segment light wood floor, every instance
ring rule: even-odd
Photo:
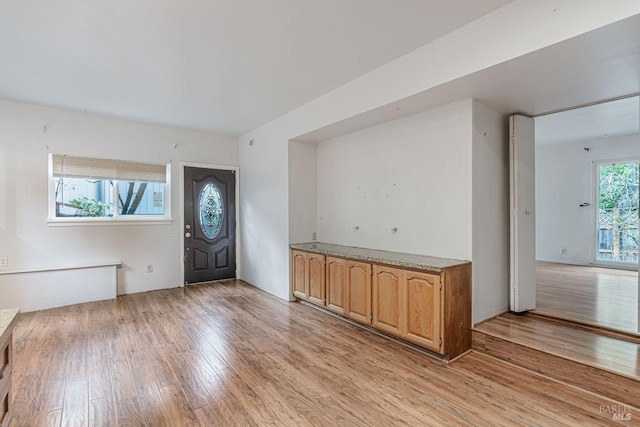
[[[543,314],[588,324],[597,325],[632,333],[638,334],[638,275],[637,271],[630,271],[604,268],[577,266],[543,262],[538,262],[536,270],[537,292],[537,306],[535,313]]]
[[[74,425],[224,426],[229,425],[353,426],[430,425],[610,425],[611,413],[602,413],[602,405],[616,405],[612,400],[546,379],[479,353],[473,353],[449,366],[401,345],[303,305],[282,301],[238,281],[120,297],[116,300],[72,306],[23,315],[15,331],[15,411],[12,427]],[[640,414],[634,411],[632,421],[623,425],[640,422]]]
[[[506,313],[476,327],[480,331],[503,338],[508,341],[535,348],[549,354],[558,355],[592,366],[619,373],[630,378],[640,381],[640,344],[597,334],[591,331],[556,322],[541,319],[534,316]]]

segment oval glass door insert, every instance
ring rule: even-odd
[[[220,191],[217,185],[213,183],[209,183],[202,189],[199,200],[199,215],[201,227],[206,237],[210,239],[217,237],[221,230],[223,219],[223,203]]]

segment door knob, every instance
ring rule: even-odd
[[[191,237],[191,233],[190,232],[186,232],[188,233],[185,233],[185,237],[190,238]]]
[[[191,225],[190,224],[186,224],[185,227],[188,231],[191,227]]]

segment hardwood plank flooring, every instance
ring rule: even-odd
[[[474,327],[478,331],[529,347],[537,349],[550,354],[557,355],[585,364],[614,372],[640,381],[640,344],[635,343],[600,335],[592,332],[527,315],[516,315],[508,313]]]
[[[468,425],[611,425],[616,401],[566,385],[475,352],[450,365],[301,304],[282,301],[239,281],[223,282],[119,297],[118,299],[24,314],[15,329],[15,410],[12,427],[39,425],[113,426],[118,425],[162,426],[323,426],[327,425],[372,426],[408,425],[415,426]],[[623,425],[640,425],[640,413],[634,408],[624,408],[633,417]]]
[[[536,272],[537,294],[537,304],[536,313],[587,324],[605,327],[635,334],[639,334],[638,315],[639,304],[638,295],[638,271],[631,271],[605,268],[578,266],[544,262],[537,262]]]
[[[598,394],[608,396],[629,405],[640,407],[640,344],[598,334],[597,332],[531,315],[516,315],[508,313],[476,326],[473,332],[473,349],[544,375]]]

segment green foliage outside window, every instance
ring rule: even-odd
[[[603,165],[600,169],[600,209],[607,210],[619,209],[624,210],[637,210],[639,201],[638,198],[638,187],[639,175],[638,164],[613,164],[611,165]]]
[[[69,204],[74,206],[78,208],[77,216],[90,217],[102,217],[105,213],[105,209],[110,206],[107,204],[85,196],[69,201]]]

